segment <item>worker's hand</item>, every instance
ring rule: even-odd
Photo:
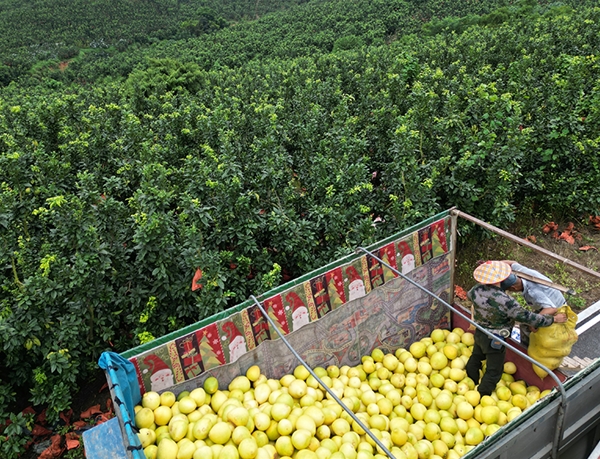
[[[567,320],[567,315],[563,313],[559,313],[554,315],[554,323],[565,323]]]

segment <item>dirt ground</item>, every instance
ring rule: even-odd
[[[468,244],[458,242],[456,264],[455,283],[468,291],[474,284],[472,273],[479,260],[514,260],[530,268],[535,269],[546,275],[555,282],[574,290],[576,294],[566,299],[576,313],[600,300],[600,277],[585,273],[567,263],[538,252],[534,249],[486,231],[481,240]],[[588,222],[575,223],[570,230],[569,222],[560,222],[557,229],[544,233],[544,226],[549,222],[535,222],[525,225],[521,221],[517,227],[524,229],[507,228],[505,230],[522,239],[527,240],[559,256],[595,271],[600,270],[600,231]],[[106,413],[107,402],[111,403],[108,389],[104,386],[105,382],[103,371],[99,370],[94,378],[74,396],[72,422],[80,420],[80,414],[92,407],[99,405],[101,411]],[[43,446],[49,444],[49,436],[38,438],[38,442],[45,442],[32,445],[22,459],[35,459],[39,457]],[[80,438],[80,446],[63,452],[60,456],[52,456],[58,459],[75,459],[84,458],[83,446]],[[564,234],[562,239],[557,239],[565,230],[574,239],[570,244]],[[88,420],[88,428],[101,418],[95,417]],[[70,428],[76,432],[81,433],[82,429]],[[64,437],[61,446],[66,447]]]
[[[565,262],[503,237],[487,230],[482,241],[468,245],[457,243],[457,253],[455,283],[468,291],[475,283],[472,274],[479,260],[513,260],[529,268],[534,269],[547,276],[554,282],[576,291],[575,295],[565,295],[567,302],[576,313],[600,300],[600,272],[598,276],[581,271],[576,266],[582,266],[596,272],[600,271],[600,230],[587,221],[573,224],[572,230],[569,222],[557,223],[557,228],[544,233],[544,229],[549,222],[535,222],[527,226],[519,225],[527,230],[505,229],[510,233],[569,261]]]

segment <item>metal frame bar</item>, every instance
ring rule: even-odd
[[[486,229],[496,233],[512,241],[557,260],[578,270],[596,277],[600,279],[600,273],[570,260],[532,243],[527,240],[520,238],[472,216],[456,209],[451,209],[449,213],[453,216],[457,216],[461,217]]]
[[[254,295],[249,296],[260,310],[264,317],[279,336],[283,342],[298,360],[309,372],[326,391],[348,414],[371,438],[376,444],[390,459],[394,459],[394,455],[388,449],[376,436],[339,398],[324,382],[302,358],[285,338],[277,326]]]
[[[363,247],[359,247],[355,250],[364,252],[393,271],[397,275],[418,288],[444,305],[474,326],[492,339],[500,340],[504,345],[526,360],[538,366],[548,373],[557,384],[561,395],[561,402],[558,409],[557,426],[556,426],[551,458],[556,459],[558,456],[558,451],[563,435],[566,404],[566,392],[559,378],[549,369],[522,352],[502,339],[494,335],[479,325],[445,301],[416,282],[404,275],[395,268],[391,266]],[[456,250],[454,246],[451,250]]]

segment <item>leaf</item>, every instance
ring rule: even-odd
[[[564,231],[566,232],[562,232],[557,238],[559,240],[564,240],[568,243],[570,244],[574,244],[575,240],[573,236],[568,232]]]
[[[595,246],[591,246],[588,245],[579,247],[580,252],[581,251],[585,251],[594,250],[598,251],[598,250]]]
[[[199,290],[197,289],[202,289],[203,285],[198,283],[198,281],[202,278],[203,274],[202,269],[198,268],[195,273],[192,283],[192,288],[191,286],[192,291]]]
[[[464,301],[465,300],[467,300],[467,294],[465,290],[460,286],[455,284],[454,291],[455,296]]]
[[[543,226],[542,231],[546,234],[550,234],[548,233],[554,232],[558,230],[558,225],[552,221],[552,222],[547,223]]]
[[[536,243],[537,243],[537,239],[534,235],[530,235],[525,238],[525,239],[529,241],[529,242]]]

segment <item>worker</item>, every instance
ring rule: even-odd
[[[565,305],[566,301],[562,293],[557,289],[532,281],[520,278],[517,273],[522,273],[551,282],[549,278],[537,271],[526,267],[512,260],[502,260],[510,266],[511,266],[512,272],[510,276],[501,283],[501,288],[506,291],[513,292],[521,292],[524,299],[534,312],[541,314],[554,314],[557,309]],[[535,332],[536,329],[526,324],[520,324],[520,341],[523,346],[527,348],[529,344],[529,337],[531,332]]]
[[[511,275],[511,267],[506,263],[499,261],[487,261],[478,266],[472,274],[478,283],[468,292],[468,297],[473,303],[473,318],[476,323],[493,334],[504,339],[509,336],[515,321],[528,324],[536,328],[548,326],[554,323],[563,323],[567,321],[567,316],[561,313],[553,315],[539,314],[527,310],[501,288],[501,283]],[[491,395],[502,375],[506,350],[501,341],[491,338],[482,331],[477,329],[474,336],[474,348],[466,366],[467,375],[478,385],[477,390],[482,395]],[[480,382],[480,372],[483,360],[486,360],[486,370]]]

